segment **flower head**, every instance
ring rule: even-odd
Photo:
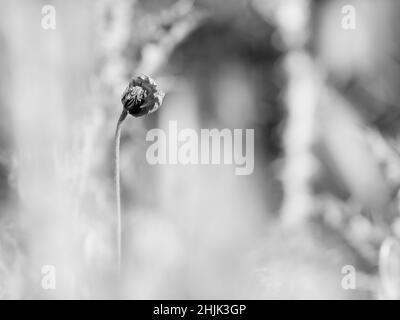
[[[159,89],[155,81],[151,78],[147,76],[139,76],[131,79],[128,86],[123,93],[121,99],[122,104],[124,109],[130,114],[135,117],[139,117],[154,112],[161,106],[165,93]]]

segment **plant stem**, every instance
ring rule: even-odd
[[[115,171],[114,170],[115,182],[116,198],[117,206],[117,225],[116,229],[117,243],[117,267],[118,273],[120,272],[121,264],[122,239],[122,227],[121,206],[120,183],[120,146],[121,126],[126,117],[127,117],[128,113],[124,108],[116,125],[115,138]]]

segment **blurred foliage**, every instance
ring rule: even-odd
[[[359,23],[357,31],[345,33],[340,24],[341,1],[273,0],[269,1],[153,0],[93,1],[51,1],[57,9],[58,29],[52,33],[41,30],[38,20],[43,1],[2,1],[0,16],[0,205],[0,297],[11,298],[94,298],[367,298],[385,297],[379,278],[379,248],[388,236],[399,238],[398,193],[400,174],[398,131],[398,86],[400,81],[397,35],[399,7],[396,1],[346,1],[358,7]],[[181,128],[255,128],[255,171],[251,177],[236,177],[221,166],[150,166],[145,159],[147,130],[155,127],[166,128],[169,120],[178,120]],[[167,93],[162,111],[142,121],[129,122],[124,128],[121,145],[122,197],[124,217],[124,240],[123,283],[115,283],[113,276],[113,234],[114,200],[112,177],[112,137],[121,107],[120,96],[130,77],[142,73],[152,75]],[[57,264],[60,290],[45,293],[39,286],[41,266],[50,263]],[[356,266],[360,281],[357,290],[345,291],[340,287],[342,265]],[[388,277],[396,280],[399,274],[395,272]]]

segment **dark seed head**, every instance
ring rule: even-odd
[[[154,80],[147,76],[142,76],[135,78],[131,79],[128,86],[125,90],[122,96],[121,101],[125,110],[127,110],[131,115],[135,117],[139,117],[155,111],[161,106],[165,93],[161,90],[160,90]]]
[[[137,109],[144,104],[145,99],[147,95],[143,88],[139,86],[135,86],[131,87],[128,87],[128,89],[122,99],[122,103],[124,104],[124,108],[132,111]]]

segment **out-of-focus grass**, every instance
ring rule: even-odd
[[[282,129],[285,123],[282,99],[285,85],[279,72],[283,52],[273,46],[274,29],[246,11],[238,17],[239,0],[231,8],[224,1],[200,3],[200,9],[216,9],[217,14],[187,36],[197,21],[184,16],[176,33],[183,42],[175,47],[158,48],[157,38],[176,39],[167,35],[172,26],[160,24],[166,4],[153,2],[109,1],[55,2],[58,22],[56,31],[46,31],[40,28],[41,1],[2,1],[0,30],[11,69],[1,85],[7,84],[7,99],[0,101],[10,115],[9,131],[12,156],[11,175],[18,201],[13,202],[5,209],[7,218],[0,221],[0,295],[5,298],[348,298],[372,297],[370,288],[366,285],[353,292],[341,289],[342,265],[353,264],[374,284],[374,274],[341,237],[330,236],[320,223],[290,232],[283,228],[277,218],[284,195],[279,177],[290,142],[294,145],[299,137]],[[234,176],[232,166],[150,166],[145,159],[147,129],[158,127],[167,130],[169,120],[177,120],[180,128],[256,128],[255,173],[249,177]],[[120,283],[112,276],[115,265],[115,203],[112,178],[113,132],[120,110],[119,96],[138,66],[146,70],[152,69],[165,61],[160,83],[170,91],[160,112],[144,121],[129,119],[125,125],[121,143],[123,230],[123,263]],[[337,119],[332,109],[336,105],[331,101],[321,112],[328,130],[320,141],[335,155],[340,149],[340,156],[327,159],[307,145],[305,158],[316,156],[336,173],[335,160],[342,166],[350,187],[362,187],[361,200],[370,198],[372,188],[357,173],[357,160],[363,156],[356,139],[345,141],[355,153],[347,158],[335,130],[344,136],[357,130],[351,116],[343,109]],[[329,203],[306,182],[302,191],[315,202],[311,209],[329,217]],[[55,265],[57,273],[57,290],[42,290],[42,265]],[[332,219],[341,227],[343,207],[354,213],[349,199],[334,199],[332,211],[340,213]],[[311,129],[317,118],[288,109],[295,124]],[[333,194],[331,182],[338,182],[321,174],[316,166],[317,183]],[[292,201],[292,212],[308,210],[302,202]],[[366,238],[368,228],[356,227],[357,240]],[[296,189],[298,176],[292,174],[287,182]],[[294,156],[293,161],[303,174],[302,160]],[[369,172],[374,180],[376,168],[372,162]],[[155,60],[163,53],[169,53],[173,56]],[[291,141],[282,147],[282,135]]]

